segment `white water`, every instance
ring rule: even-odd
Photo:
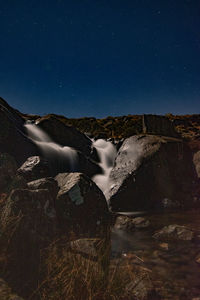
[[[72,149],[71,147],[65,146],[63,147],[58,144],[57,144],[51,140],[49,136],[38,126],[34,124],[28,122],[24,125],[27,131],[29,138],[39,147],[45,158],[51,162],[52,168],[55,168],[61,172],[62,170],[64,173],[66,164],[68,164],[70,168],[70,171],[75,171],[77,163],[77,154],[76,150]]]
[[[50,137],[38,126],[32,123],[28,122],[25,125],[29,138],[38,146],[42,153],[45,158],[50,162],[53,172],[65,172],[66,165],[69,166],[69,171],[75,172],[78,168],[78,158],[76,150],[72,148],[67,146],[63,147],[56,143],[52,141]],[[110,142],[106,141],[102,139],[97,139],[99,140],[93,141],[93,145],[96,149],[100,158],[100,162],[99,164],[102,169],[103,174],[94,175],[93,180],[103,192],[106,198],[107,198],[110,185],[109,176],[112,169],[117,152],[115,146]]]
[[[104,139],[99,139],[93,142],[93,146],[97,149],[98,154],[100,158],[100,162],[99,164],[103,171],[103,174],[99,174],[94,176],[92,179],[103,192],[106,198],[107,198],[110,186],[110,183],[109,176],[112,169],[117,152],[115,147],[111,142],[103,140]]]

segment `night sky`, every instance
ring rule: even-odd
[[[22,112],[37,114],[56,113],[71,117],[90,116],[101,117],[131,114],[154,113],[159,114],[172,113],[177,114],[200,113],[200,0],[69,0],[0,0],[0,96]]]

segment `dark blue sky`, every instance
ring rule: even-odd
[[[70,117],[91,116],[101,117],[113,115],[152,113],[163,114],[171,112],[176,114],[195,113],[200,113],[200,0],[194,0],[75,0],[71,1],[65,0],[0,0],[0,95],[12,105],[23,112],[43,114],[52,112]]]

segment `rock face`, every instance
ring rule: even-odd
[[[194,232],[186,227],[184,226],[177,225],[175,224],[176,225],[172,225],[166,226],[164,227],[153,235],[154,238],[157,239],[166,241],[167,240],[180,240],[191,241],[194,237]]]
[[[162,201],[165,199],[170,199],[170,204],[174,201],[177,207],[177,201],[181,206],[190,205],[192,197],[191,193],[194,181],[197,179],[192,160],[192,155],[185,144],[171,139],[150,135],[136,135],[125,140],[120,149],[116,158],[115,165],[110,175],[111,186],[109,196],[109,202],[110,206],[113,211],[123,211],[148,210],[158,208],[164,208],[165,202]]]
[[[61,224],[66,228],[72,224],[74,229],[85,232],[92,232],[98,230],[101,226],[105,226],[108,221],[108,210],[106,200],[101,190],[97,187],[95,183],[91,181],[88,177],[83,174],[79,173],[61,173],[63,174],[58,174],[55,178],[57,181],[60,188],[56,201],[55,206],[57,214]]]
[[[24,296],[34,291],[37,287],[38,281],[40,277],[41,250],[48,246],[54,239],[56,230],[55,223],[55,212],[52,206],[52,197],[48,190],[35,190],[20,189],[12,191],[4,207],[1,217],[1,230],[7,238],[9,242],[6,252],[9,257],[6,266],[7,272],[6,279],[8,282],[12,282],[12,286],[15,290],[20,291],[20,294]]]
[[[27,159],[21,167],[17,170],[17,174],[23,176],[27,181],[28,182],[42,178],[51,176],[51,172],[47,161],[43,158],[39,156],[32,156]]]
[[[52,116],[48,116],[50,117],[44,117],[38,120],[37,121],[36,123],[51,137],[53,141],[63,146],[68,146],[73,148],[79,151],[84,153],[84,155],[89,156],[90,156],[91,152],[91,140],[88,138],[82,133],[73,127],[65,125],[63,122],[59,121],[56,117]]]
[[[20,115],[17,111],[12,108],[0,97],[0,129],[1,127],[0,136],[0,153],[7,153],[14,157],[19,167],[26,159],[26,158],[32,155],[37,155],[38,151],[37,147],[33,144],[31,140],[26,137],[23,126],[24,122],[23,118]]]

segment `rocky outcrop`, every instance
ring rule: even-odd
[[[12,282],[12,286],[16,291],[20,291],[20,295],[26,296],[36,290],[41,275],[40,271],[41,263],[41,251],[46,247],[54,240],[56,231],[55,213],[52,201],[52,197],[48,190],[35,190],[20,189],[12,191],[4,207],[1,217],[1,232],[6,240],[9,241],[6,250],[6,255],[10,258],[6,263],[5,269],[7,270],[5,279],[9,282]]]
[[[178,202],[180,207],[186,207],[192,204],[192,199],[193,184],[197,179],[192,160],[191,152],[183,142],[151,135],[136,135],[125,140],[120,149],[116,158],[115,165],[110,175],[110,185],[109,202],[110,206],[113,211],[126,211],[143,210],[160,209],[165,208],[165,203],[164,199],[168,199],[168,203],[173,207],[172,203],[174,202],[176,207]]]
[[[191,241],[194,237],[194,232],[188,228],[184,226],[177,225],[175,224],[176,225],[171,225],[163,227],[162,229],[156,232],[153,236],[155,239],[167,241],[165,240],[178,240]]]
[[[27,159],[21,167],[17,170],[17,174],[20,175],[25,178],[27,182],[28,182],[42,178],[51,176],[51,173],[49,165],[46,159],[43,158],[39,156],[32,156]]]
[[[58,193],[55,205],[56,211],[61,224],[65,229],[72,225],[73,225],[73,229],[82,232],[94,232],[106,225],[108,221],[108,210],[106,200],[102,192],[96,185],[96,184],[83,174],[79,173],[61,173],[63,174],[58,174],[55,178],[57,181],[60,189]]]
[[[0,129],[1,127],[0,136],[0,153],[7,153],[14,157],[19,167],[26,159],[26,158],[32,155],[36,155],[38,152],[37,148],[30,139],[27,138],[24,132],[24,120],[17,111],[12,108],[0,97]]]
[[[84,153],[84,155],[89,156],[90,156],[92,143],[90,139],[86,137],[87,136],[80,132],[78,130],[71,126],[66,125],[55,117],[53,116],[47,116],[37,120],[37,125],[43,129],[51,138],[52,140],[60,145],[64,146],[68,146],[73,148],[79,151]]]
[[[59,190],[58,185],[56,180],[50,177],[46,178],[43,178],[29,182],[27,185],[29,189],[34,190],[43,189],[47,189],[50,193],[52,195],[53,199],[56,198],[57,194]]]

